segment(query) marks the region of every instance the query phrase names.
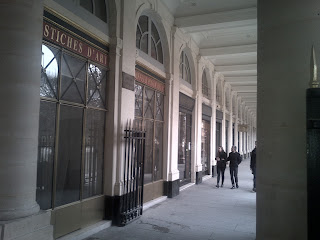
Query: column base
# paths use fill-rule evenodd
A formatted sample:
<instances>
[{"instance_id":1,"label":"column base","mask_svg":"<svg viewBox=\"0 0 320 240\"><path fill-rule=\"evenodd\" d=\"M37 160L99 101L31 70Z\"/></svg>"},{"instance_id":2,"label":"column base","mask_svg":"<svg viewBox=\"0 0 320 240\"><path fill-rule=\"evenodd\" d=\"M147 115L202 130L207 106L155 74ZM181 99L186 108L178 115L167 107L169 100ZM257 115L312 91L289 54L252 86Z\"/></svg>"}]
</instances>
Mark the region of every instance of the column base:
<instances>
[{"instance_id":1,"label":"column base","mask_svg":"<svg viewBox=\"0 0 320 240\"><path fill-rule=\"evenodd\" d=\"M106 213L105 215L107 220L111 220L113 225L119 226L121 221L120 219L120 215L121 199L122 196L106 196L105 209Z\"/></svg>"},{"instance_id":2,"label":"column base","mask_svg":"<svg viewBox=\"0 0 320 240\"><path fill-rule=\"evenodd\" d=\"M196 184L198 184L202 183L202 171L198 171L200 172L196 172Z\"/></svg>"},{"instance_id":3,"label":"column base","mask_svg":"<svg viewBox=\"0 0 320 240\"><path fill-rule=\"evenodd\" d=\"M164 184L164 196L165 194L168 198L172 198L178 195L179 195L180 180L178 178L177 180L171 181L165 181Z\"/></svg>"},{"instance_id":4,"label":"column base","mask_svg":"<svg viewBox=\"0 0 320 240\"><path fill-rule=\"evenodd\" d=\"M41 211L37 214L26 217L10 221L0 221L0 240L13 240L11 239L20 240L53 240L53 227L50 223L51 217L51 211Z\"/></svg>"},{"instance_id":5,"label":"column base","mask_svg":"<svg viewBox=\"0 0 320 240\"><path fill-rule=\"evenodd\" d=\"M0 208L0 221L9 221L13 220L30 216L38 213L40 209L39 205L36 202L31 208L23 209L5 210L1 210Z\"/></svg>"}]
</instances>

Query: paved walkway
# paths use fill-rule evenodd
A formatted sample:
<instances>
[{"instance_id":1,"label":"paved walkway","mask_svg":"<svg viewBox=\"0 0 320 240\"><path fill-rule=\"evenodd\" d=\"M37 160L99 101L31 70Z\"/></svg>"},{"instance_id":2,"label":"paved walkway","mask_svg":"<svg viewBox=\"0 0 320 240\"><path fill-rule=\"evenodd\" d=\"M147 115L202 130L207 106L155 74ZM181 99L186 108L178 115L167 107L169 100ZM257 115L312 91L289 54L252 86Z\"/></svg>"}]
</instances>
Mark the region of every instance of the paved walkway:
<instances>
[{"instance_id":1,"label":"paved walkway","mask_svg":"<svg viewBox=\"0 0 320 240\"><path fill-rule=\"evenodd\" d=\"M239 189L230 190L231 184L230 179L229 168L226 168L224 188L216 189L216 177L212 178L198 185L194 185L181 192L177 197L166 200L146 210L141 217L125 227L111 227L100 232L86 239L87 240L124 240L128 239L133 240L209 240L255 240L256 211L256 195L252 190L252 175L249 168L249 160L244 160L239 167Z\"/></svg>"}]
</instances>

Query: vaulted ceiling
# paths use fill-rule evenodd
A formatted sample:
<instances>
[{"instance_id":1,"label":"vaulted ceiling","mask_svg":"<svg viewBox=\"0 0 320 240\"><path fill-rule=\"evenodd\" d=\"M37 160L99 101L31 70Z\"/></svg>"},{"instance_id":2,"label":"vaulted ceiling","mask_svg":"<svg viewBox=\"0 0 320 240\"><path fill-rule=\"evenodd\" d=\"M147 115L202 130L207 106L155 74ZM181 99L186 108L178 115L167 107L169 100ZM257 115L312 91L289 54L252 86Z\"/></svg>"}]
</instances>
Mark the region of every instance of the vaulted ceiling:
<instances>
[{"instance_id":1,"label":"vaulted ceiling","mask_svg":"<svg viewBox=\"0 0 320 240\"><path fill-rule=\"evenodd\" d=\"M175 18L175 25L179 27L183 32L190 34L199 47L201 55L212 62L215 66L215 70L223 74L225 81L231 85L232 90L237 92L253 114L256 115L257 95L257 0L162 0L172 14Z\"/></svg>"}]
</instances>

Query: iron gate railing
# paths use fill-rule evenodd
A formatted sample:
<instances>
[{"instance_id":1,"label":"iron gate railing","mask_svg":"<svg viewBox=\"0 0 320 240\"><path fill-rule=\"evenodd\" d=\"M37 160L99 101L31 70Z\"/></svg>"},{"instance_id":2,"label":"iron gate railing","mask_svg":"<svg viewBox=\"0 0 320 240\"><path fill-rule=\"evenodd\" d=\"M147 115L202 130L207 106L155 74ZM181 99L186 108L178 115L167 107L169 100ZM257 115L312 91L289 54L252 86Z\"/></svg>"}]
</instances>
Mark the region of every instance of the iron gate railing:
<instances>
[{"instance_id":1,"label":"iron gate railing","mask_svg":"<svg viewBox=\"0 0 320 240\"><path fill-rule=\"evenodd\" d=\"M141 122L132 122L128 122L124 131L125 133L125 147L123 175L124 183L124 191L123 195L121 199L120 211L120 225L125 225L136 218L142 215L143 207L143 195L144 173L144 161L145 153L144 155L146 133L142 126Z\"/></svg>"}]
</instances>

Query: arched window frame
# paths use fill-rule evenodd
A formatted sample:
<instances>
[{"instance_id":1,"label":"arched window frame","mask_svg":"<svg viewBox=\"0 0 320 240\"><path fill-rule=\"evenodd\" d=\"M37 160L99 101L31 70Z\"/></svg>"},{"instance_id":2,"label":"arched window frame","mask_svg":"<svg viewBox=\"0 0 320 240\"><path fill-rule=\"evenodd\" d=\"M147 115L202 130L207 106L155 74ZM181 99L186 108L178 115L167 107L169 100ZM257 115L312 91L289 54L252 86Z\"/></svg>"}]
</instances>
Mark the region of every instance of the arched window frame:
<instances>
[{"instance_id":1,"label":"arched window frame","mask_svg":"<svg viewBox=\"0 0 320 240\"><path fill-rule=\"evenodd\" d=\"M162 64L163 64L163 51L162 46L161 37L157 28L154 22L149 16L143 15L141 15L138 21L136 33L136 48L147 54ZM143 41L144 39L145 37L148 41ZM146 20L148 22L142 22Z\"/></svg>"},{"instance_id":2,"label":"arched window frame","mask_svg":"<svg viewBox=\"0 0 320 240\"><path fill-rule=\"evenodd\" d=\"M192 84L191 77L190 63L188 59L188 57L185 51L182 51L180 57L179 74L180 79L181 79L185 81L190 84Z\"/></svg>"},{"instance_id":3,"label":"arched window frame","mask_svg":"<svg viewBox=\"0 0 320 240\"><path fill-rule=\"evenodd\" d=\"M208 82L207 74L206 73L204 69L202 76L202 92L203 96L207 97L209 100L210 96L210 90Z\"/></svg>"},{"instance_id":4,"label":"arched window frame","mask_svg":"<svg viewBox=\"0 0 320 240\"><path fill-rule=\"evenodd\" d=\"M236 115L236 98L237 97L233 96L232 101L232 105L233 115Z\"/></svg>"},{"instance_id":5,"label":"arched window frame","mask_svg":"<svg viewBox=\"0 0 320 240\"><path fill-rule=\"evenodd\" d=\"M222 84L221 80L218 80L216 90L216 99L217 103L222 104Z\"/></svg>"},{"instance_id":6,"label":"arched window frame","mask_svg":"<svg viewBox=\"0 0 320 240\"><path fill-rule=\"evenodd\" d=\"M230 89L226 88L225 93L225 106L227 110L230 110L230 97L229 90Z\"/></svg>"},{"instance_id":7,"label":"arched window frame","mask_svg":"<svg viewBox=\"0 0 320 240\"><path fill-rule=\"evenodd\" d=\"M107 9L107 1L103 0L98 0L100 1L94 0L88 0L83 2L82 0L79 0L79 5L103 21L107 23L108 12ZM88 8L84 3L86 3L90 5L92 7Z\"/></svg>"}]
</instances>

